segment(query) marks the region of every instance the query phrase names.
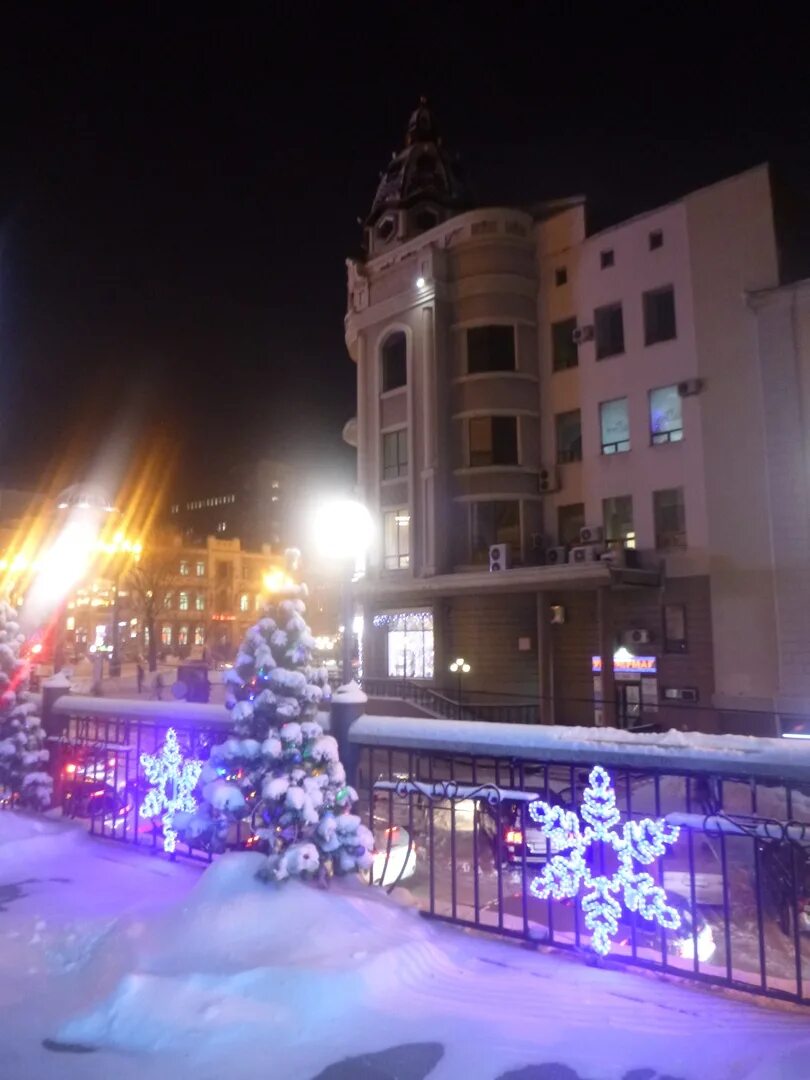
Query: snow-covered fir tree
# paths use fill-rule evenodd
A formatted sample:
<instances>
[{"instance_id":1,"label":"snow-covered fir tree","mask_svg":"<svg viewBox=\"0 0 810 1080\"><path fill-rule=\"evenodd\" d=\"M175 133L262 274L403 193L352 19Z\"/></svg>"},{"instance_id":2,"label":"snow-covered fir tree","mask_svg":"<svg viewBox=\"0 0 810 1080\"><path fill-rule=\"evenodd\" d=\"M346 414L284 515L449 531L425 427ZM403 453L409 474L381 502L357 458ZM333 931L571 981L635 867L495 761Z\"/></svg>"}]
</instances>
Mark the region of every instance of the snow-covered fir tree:
<instances>
[{"instance_id":1,"label":"snow-covered fir tree","mask_svg":"<svg viewBox=\"0 0 810 1080\"><path fill-rule=\"evenodd\" d=\"M213 748L201 776L202 803L193 817L176 819L180 833L190 842L217 851L224 850L233 823L249 817L254 824L257 846L268 853L267 876L279 881L291 876L321 876L350 873L370 867L373 836L352 811L358 793L348 784L335 739L324 733L316 718L327 682L325 670L312 667L313 639L304 618L306 587L298 586L266 609L266 616L248 631L226 680L233 724L232 736Z\"/></svg>"},{"instance_id":2,"label":"snow-covered fir tree","mask_svg":"<svg viewBox=\"0 0 810 1080\"><path fill-rule=\"evenodd\" d=\"M0 795L11 799L15 804L35 809L44 809L51 803L52 779L44 769L50 754L44 747L44 734L35 704L27 690L28 666L18 655L25 638L16 619L16 612L6 601L0 601Z\"/></svg>"}]
</instances>

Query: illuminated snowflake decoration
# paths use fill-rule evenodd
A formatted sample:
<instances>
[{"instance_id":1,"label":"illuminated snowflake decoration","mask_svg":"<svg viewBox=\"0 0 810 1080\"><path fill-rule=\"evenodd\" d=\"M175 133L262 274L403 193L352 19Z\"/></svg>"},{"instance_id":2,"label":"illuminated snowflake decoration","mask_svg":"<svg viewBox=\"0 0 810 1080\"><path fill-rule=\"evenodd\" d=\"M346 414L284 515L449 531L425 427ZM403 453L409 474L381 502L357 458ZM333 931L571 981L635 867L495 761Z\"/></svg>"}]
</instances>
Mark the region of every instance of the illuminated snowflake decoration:
<instances>
[{"instance_id":1,"label":"illuminated snowflake decoration","mask_svg":"<svg viewBox=\"0 0 810 1080\"><path fill-rule=\"evenodd\" d=\"M650 874L636 870L636 864L649 865L664 854L666 847L677 842L680 829L661 819L645 819L627 822L617 831L621 817L609 774L601 766L595 766L590 773L581 808L584 830L576 813L541 801L533 802L529 808L530 815L550 841L553 850L565 849L565 853L553 856L530 885L530 892L537 898L574 898L585 888L582 904L586 926L592 935L592 948L603 957L610 951L612 938L617 934L622 910L618 897L622 897L626 908L669 930L678 929L681 923L678 911L667 904L667 895ZM597 842L607 845L616 853L619 865L611 876L593 874L586 857Z\"/></svg>"},{"instance_id":2,"label":"illuminated snowflake decoration","mask_svg":"<svg viewBox=\"0 0 810 1080\"><path fill-rule=\"evenodd\" d=\"M148 793L140 809L141 816L154 818L162 815L163 843L164 851L171 853L176 849L177 834L174 828L174 817L177 812L193 812L196 808L196 801L191 794L197 784L202 768L202 761L183 761L175 731L171 728L167 731L164 745L160 752L154 755L142 754L140 760L149 781L153 786Z\"/></svg>"}]
</instances>

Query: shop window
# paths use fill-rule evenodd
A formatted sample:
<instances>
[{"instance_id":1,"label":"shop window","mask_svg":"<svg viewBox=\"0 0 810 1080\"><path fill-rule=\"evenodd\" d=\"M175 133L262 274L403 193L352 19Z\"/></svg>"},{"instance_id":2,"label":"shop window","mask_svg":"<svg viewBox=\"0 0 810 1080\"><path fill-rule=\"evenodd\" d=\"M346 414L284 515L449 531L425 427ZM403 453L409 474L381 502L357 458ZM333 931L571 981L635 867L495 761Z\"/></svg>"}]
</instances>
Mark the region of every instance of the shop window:
<instances>
[{"instance_id":1,"label":"shop window","mask_svg":"<svg viewBox=\"0 0 810 1080\"><path fill-rule=\"evenodd\" d=\"M467 369L470 374L486 372L514 371L516 367L516 357L514 328L510 325L490 325L469 328L467 332Z\"/></svg>"},{"instance_id":2,"label":"shop window","mask_svg":"<svg viewBox=\"0 0 810 1080\"><path fill-rule=\"evenodd\" d=\"M475 563L487 563L489 558L489 547L494 544L507 543L511 545L514 557L519 557L521 552L520 537L520 507L518 501L506 500L470 503L470 551L471 561Z\"/></svg>"},{"instance_id":3,"label":"shop window","mask_svg":"<svg viewBox=\"0 0 810 1080\"><path fill-rule=\"evenodd\" d=\"M603 520L606 540L627 547L635 547L635 535L633 519L633 506L632 495L616 496L603 499Z\"/></svg>"},{"instance_id":4,"label":"shop window","mask_svg":"<svg viewBox=\"0 0 810 1080\"><path fill-rule=\"evenodd\" d=\"M649 394L649 402L651 441L653 445L683 440L682 398L678 391L677 384L652 390Z\"/></svg>"},{"instance_id":5,"label":"shop window","mask_svg":"<svg viewBox=\"0 0 810 1080\"><path fill-rule=\"evenodd\" d=\"M407 475L408 467L408 430L404 428L396 431L384 433L382 437L383 449L383 479L388 480Z\"/></svg>"},{"instance_id":6,"label":"shop window","mask_svg":"<svg viewBox=\"0 0 810 1080\"><path fill-rule=\"evenodd\" d=\"M649 345L676 338L676 327L674 293L672 286L668 286L664 288L650 291L643 293L643 304L645 335L645 344Z\"/></svg>"},{"instance_id":7,"label":"shop window","mask_svg":"<svg viewBox=\"0 0 810 1080\"><path fill-rule=\"evenodd\" d=\"M563 463L582 461L581 413L578 409L555 415L557 458L557 463Z\"/></svg>"},{"instance_id":8,"label":"shop window","mask_svg":"<svg viewBox=\"0 0 810 1080\"><path fill-rule=\"evenodd\" d=\"M686 531L684 497L683 488L673 488L653 492L654 513L656 548L663 550L682 548L686 548Z\"/></svg>"},{"instance_id":9,"label":"shop window","mask_svg":"<svg viewBox=\"0 0 810 1080\"><path fill-rule=\"evenodd\" d=\"M664 652L669 653L685 653L687 649L686 618L686 607L682 604L665 604L664 609Z\"/></svg>"},{"instance_id":10,"label":"shop window","mask_svg":"<svg viewBox=\"0 0 810 1080\"><path fill-rule=\"evenodd\" d=\"M614 303L596 309L594 313L594 331L596 346L596 359L601 360L624 352L623 316L621 303Z\"/></svg>"},{"instance_id":11,"label":"shop window","mask_svg":"<svg viewBox=\"0 0 810 1080\"><path fill-rule=\"evenodd\" d=\"M401 331L397 331L386 338L381 351L382 381L382 389L384 393L405 386L407 382L407 345L405 333Z\"/></svg>"},{"instance_id":12,"label":"shop window","mask_svg":"<svg viewBox=\"0 0 810 1080\"><path fill-rule=\"evenodd\" d=\"M474 467L497 465L518 465L517 417L498 416L496 417L477 417L469 420L469 466Z\"/></svg>"},{"instance_id":13,"label":"shop window","mask_svg":"<svg viewBox=\"0 0 810 1080\"><path fill-rule=\"evenodd\" d=\"M385 512L383 518L384 565L386 569L406 569L409 565L409 550L410 516L408 509L403 507L399 509Z\"/></svg>"},{"instance_id":14,"label":"shop window","mask_svg":"<svg viewBox=\"0 0 810 1080\"><path fill-rule=\"evenodd\" d=\"M397 615L386 617L387 641L388 676L394 678L408 678L425 679L432 678L434 673L434 634L432 612L402 612Z\"/></svg>"},{"instance_id":15,"label":"shop window","mask_svg":"<svg viewBox=\"0 0 810 1080\"><path fill-rule=\"evenodd\" d=\"M600 403L601 450L603 454L607 455L630 451L629 415L627 397Z\"/></svg>"},{"instance_id":16,"label":"shop window","mask_svg":"<svg viewBox=\"0 0 810 1080\"><path fill-rule=\"evenodd\" d=\"M576 318L569 318L564 320L553 323L551 327L552 335L552 368L554 372L576 367L578 363L578 347L573 338L573 334L577 327Z\"/></svg>"},{"instance_id":17,"label":"shop window","mask_svg":"<svg viewBox=\"0 0 810 1080\"><path fill-rule=\"evenodd\" d=\"M584 503L562 505L557 508L558 542L562 545L575 545L579 543L581 529L585 524Z\"/></svg>"}]
</instances>

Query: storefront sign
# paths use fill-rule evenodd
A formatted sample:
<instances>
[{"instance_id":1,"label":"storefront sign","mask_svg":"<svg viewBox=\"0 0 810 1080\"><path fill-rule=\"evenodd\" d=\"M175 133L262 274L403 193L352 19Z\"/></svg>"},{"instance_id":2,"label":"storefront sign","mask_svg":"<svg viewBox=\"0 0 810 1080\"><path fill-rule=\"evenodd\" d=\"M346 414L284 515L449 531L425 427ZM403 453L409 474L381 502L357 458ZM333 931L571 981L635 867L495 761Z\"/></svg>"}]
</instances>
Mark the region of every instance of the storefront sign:
<instances>
[{"instance_id":1,"label":"storefront sign","mask_svg":"<svg viewBox=\"0 0 810 1080\"><path fill-rule=\"evenodd\" d=\"M624 655L620 657L614 654L613 666L614 674L632 675L655 675L657 671L657 658L653 656L638 656ZM602 671L602 656L592 656L592 673L599 675Z\"/></svg>"}]
</instances>

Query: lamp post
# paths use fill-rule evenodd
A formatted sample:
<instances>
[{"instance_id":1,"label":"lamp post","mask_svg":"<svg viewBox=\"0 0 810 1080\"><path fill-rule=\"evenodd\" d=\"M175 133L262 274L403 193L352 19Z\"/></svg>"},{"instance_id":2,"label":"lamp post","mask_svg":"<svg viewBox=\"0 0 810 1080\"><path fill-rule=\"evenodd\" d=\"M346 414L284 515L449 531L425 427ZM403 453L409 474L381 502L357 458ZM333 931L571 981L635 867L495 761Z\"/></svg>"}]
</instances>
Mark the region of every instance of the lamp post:
<instances>
[{"instance_id":1,"label":"lamp post","mask_svg":"<svg viewBox=\"0 0 810 1080\"><path fill-rule=\"evenodd\" d=\"M345 685L352 681L352 668L354 625L354 583L364 576L366 557L373 536L373 522L368 509L358 501L346 498L328 499L316 506L312 519L312 530L315 549L321 557L337 564L341 571L342 599L341 605L343 629L342 646L342 681Z\"/></svg>"},{"instance_id":2,"label":"lamp post","mask_svg":"<svg viewBox=\"0 0 810 1080\"><path fill-rule=\"evenodd\" d=\"M450 664L449 668L450 672L457 675L457 679L459 714L459 718L461 718L462 700L462 683L463 675L468 674L471 670L471 666L463 657L459 657Z\"/></svg>"}]
</instances>

